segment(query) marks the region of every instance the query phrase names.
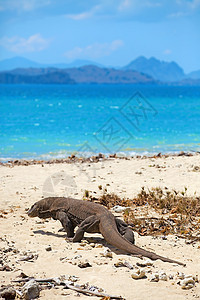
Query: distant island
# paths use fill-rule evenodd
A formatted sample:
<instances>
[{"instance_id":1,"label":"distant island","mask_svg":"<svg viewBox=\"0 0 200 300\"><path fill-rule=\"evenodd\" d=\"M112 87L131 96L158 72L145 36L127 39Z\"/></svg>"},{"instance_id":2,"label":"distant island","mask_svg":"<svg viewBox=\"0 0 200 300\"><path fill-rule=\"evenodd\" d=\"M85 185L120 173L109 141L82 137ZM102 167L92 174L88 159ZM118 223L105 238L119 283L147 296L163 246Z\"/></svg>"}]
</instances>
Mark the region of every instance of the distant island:
<instances>
[{"instance_id":1,"label":"distant island","mask_svg":"<svg viewBox=\"0 0 200 300\"><path fill-rule=\"evenodd\" d=\"M77 61L69 65L64 64L50 65L42 65L19 57L8 60L0 61L0 83L3 84L76 84L80 83L85 84L85 83L100 84L147 84L160 85L164 84L171 85L189 85L191 86L200 85L200 71L195 71L186 75L181 67L176 62L167 62L161 61L153 57L149 59L141 56L122 68L107 68L92 62L91 65L89 61Z\"/></svg>"}]
</instances>

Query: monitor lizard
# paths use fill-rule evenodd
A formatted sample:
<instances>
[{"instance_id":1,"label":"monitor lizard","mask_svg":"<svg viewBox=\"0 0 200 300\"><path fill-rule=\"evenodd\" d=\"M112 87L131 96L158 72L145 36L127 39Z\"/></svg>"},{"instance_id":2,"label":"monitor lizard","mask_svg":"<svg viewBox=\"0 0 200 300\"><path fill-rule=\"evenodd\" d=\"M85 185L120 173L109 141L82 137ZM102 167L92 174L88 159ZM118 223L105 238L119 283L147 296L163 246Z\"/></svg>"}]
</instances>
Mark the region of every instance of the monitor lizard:
<instances>
[{"instance_id":1,"label":"monitor lizard","mask_svg":"<svg viewBox=\"0 0 200 300\"><path fill-rule=\"evenodd\" d=\"M181 265L185 265L186 264L158 255L153 252L151 252L134 245L134 235L132 231L125 222L119 219L116 219L114 215L105 207L99 204L93 202L62 197L48 197L36 202L32 206L28 212L28 216L32 217L47 218L51 217L56 220L59 220L66 231L68 240L74 242L80 242L84 236L84 232L91 233L101 233L107 242L117 248L138 257L147 257L153 260L159 259L165 262L174 263ZM77 225L78 228L74 234L74 230Z\"/></svg>"}]
</instances>

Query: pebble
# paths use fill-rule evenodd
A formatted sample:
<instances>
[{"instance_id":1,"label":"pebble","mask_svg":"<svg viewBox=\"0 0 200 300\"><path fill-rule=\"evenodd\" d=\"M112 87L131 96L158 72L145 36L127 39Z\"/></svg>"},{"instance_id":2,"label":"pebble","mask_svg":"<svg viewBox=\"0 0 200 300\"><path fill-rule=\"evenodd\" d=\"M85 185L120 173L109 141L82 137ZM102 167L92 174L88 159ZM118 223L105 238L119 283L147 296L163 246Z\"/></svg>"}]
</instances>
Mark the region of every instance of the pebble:
<instances>
[{"instance_id":1,"label":"pebble","mask_svg":"<svg viewBox=\"0 0 200 300\"><path fill-rule=\"evenodd\" d=\"M164 271L160 271L159 274L159 280L167 281L168 279L168 278L165 272Z\"/></svg>"},{"instance_id":2,"label":"pebble","mask_svg":"<svg viewBox=\"0 0 200 300\"><path fill-rule=\"evenodd\" d=\"M37 298L37 296L38 298L40 293L39 284L33 279L32 279L26 283L23 287L22 289L23 297L28 300Z\"/></svg>"},{"instance_id":3,"label":"pebble","mask_svg":"<svg viewBox=\"0 0 200 300\"><path fill-rule=\"evenodd\" d=\"M103 252L100 253L102 256L112 258L113 256L113 255L110 249L109 248L105 248Z\"/></svg>"},{"instance_id":4,"label":"pebble","mask_svg":"<svg viewBox=\"0 0 200 300\"><path fill-rule=\"evenodd\" d=\"M185 278L185 274L182 272L178 272L177 274L177 278L182 280L183 279Z\"/></svg>"},{"instance_id":5,"label":"pebble","mask_svg":"<svg viewBox=\"0 0 200 300\"><path fill-rule=\"evenodd\" d=\"M12 287L5 287L4 289L0 291L0 297L3 299L15 299L16 295L16 290Z\"/></svg>"},{"instance_id":6,"label":"pebble","mask_svg":"<svg viewBox=\"0 0 200 300\"><path fill-rule=\"evenodd\" d=\"M144 270L142 269L134 269L131 273L131 277L134 279L139 279L146 278L146 274Z\"/></svg>"},{"instance_id":7,"label":"pebble","mask_svg":"<svg viewBox=\"0 0 200 300\"><path fill-rule=\"evenodd\" d=\"M186 289L186 290L190 289L194 287L195 283L194 279L191 277L187 277L189 278L186 278L182 280L181 280L180 284L182 288L182 289Z\"/></svg>"},{"instance_id":8,"label":"pebble","mask_svg":"<svg viewBox=\"0 0 200 300\"><path fill-rule=\"evenodd\" d=\"M86 261L81 261L78 263L78 267L81 268L93 267L92 266L88 261L89 260L84 260Z\"/></svg>"},{"instance_id":9,"label":"pebble","mask_svg":"<svg viewBox=\"0 0 200 300\"><path fill-rule=\"evenodd\" d=\"M152 274L150 278L150 282L158 282L159 280L159 274L157 273L153 274Z\"/></svg>"},{"instance_id":10,"label":"pebble","mask_svg":"<svg viewBox=\"0 0 200 300\"><path fill-rule=\"evenodd\" d=\"M117 267L126 267L130 269L133 269L133 265L127 261L125 260L119 259L118 262L114 263L114 266Z\"/></svg>"},{"instance_id":11,"label":"pebble","mask_svg":"<svg viewBox=\"0 0 200 300\"><path fill-rule=\"evenodd\" d=\"M130 207L125 207L117 205L113 207L112 210L113 211L119 213L126 211L129 211L130 209Z\"/></svg>"},{"instance_id":12,"label":"pebble","mask_svg":"<svg viewBox=\"0 0 200 300\"><path fill-rule=\"evenodd\" d=\"M141 267L152 266L153 264L151 260L147 259L146 260L137 262L136 265Z\"/></svg>"},{"instance_id":13,"label":"pebble","mask_svg":"<svg viewBox=\"0 0 200 300\"><path fill-rule=\"evenodd\" d=\"M49 246L44 249L47 251L52 251L52 247L50 246Z\"/></svg>"}]
</instances>

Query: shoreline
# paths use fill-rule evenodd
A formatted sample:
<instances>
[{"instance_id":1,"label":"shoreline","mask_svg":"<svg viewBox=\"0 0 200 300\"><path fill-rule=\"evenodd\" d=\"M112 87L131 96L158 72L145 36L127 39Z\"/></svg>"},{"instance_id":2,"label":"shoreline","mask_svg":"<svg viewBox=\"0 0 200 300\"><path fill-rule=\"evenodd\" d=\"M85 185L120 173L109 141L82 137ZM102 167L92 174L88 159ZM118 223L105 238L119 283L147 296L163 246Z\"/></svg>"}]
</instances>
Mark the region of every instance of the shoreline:
<instances>
[{"instance_id":1,"label":"shoreline","mask_svg":"<svg viewBox=\"0 0 200 300\"><path fill-rule=\"evenodd\" d=\"M23 165L25 166L41 164L55 164L70 163L74 163L78 162L83 163L87 162L90 163L95 163L99 161L103 161L111 159L113 159L130 160L136 158L146 159L147 158L163 158L172 157L187 156L185 157L194 156L200 154L200 152L198 151L182 151L178 152L174 152L164 153L162 154L161 152L151 155L153 154L138 155L140 154L123 156L115 153L106 155L102 153L99 153L99 154L86 157L79 155L72 154L72 155L65 158L61 158L43 159L26 159L20 158L14 159L9 159L6 161L1 161L0 159L0 166L8 166Z\"/></svg>"}]
</instances>

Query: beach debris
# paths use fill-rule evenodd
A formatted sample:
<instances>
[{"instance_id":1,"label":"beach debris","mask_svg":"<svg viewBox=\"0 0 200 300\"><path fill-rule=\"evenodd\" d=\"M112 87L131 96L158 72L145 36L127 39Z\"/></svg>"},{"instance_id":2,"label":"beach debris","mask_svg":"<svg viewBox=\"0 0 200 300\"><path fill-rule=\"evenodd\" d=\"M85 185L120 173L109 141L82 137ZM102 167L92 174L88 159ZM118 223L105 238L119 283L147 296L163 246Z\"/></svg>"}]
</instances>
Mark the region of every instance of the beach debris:
<instances>
[{"instance_id":1,"label":"beach debris","mask_svg":"<svg viewBox=\"0 0 200 300\"><path fill-rule=\"evenodd\" d=\"M159 274L157 273L153 273L155 274L152 274L150 278L150 282L158 282L159 280Z\"/></svg>"},{"instance_id":2,"label":"beach debris","mask_svg":"<svg viewBox=\"0 0 200 300\"><path fill-rule=\"evenodd\" d=\"M160 271L159 274L159 280L166 281L168 280L167 274L163 271Z\"/></svg>"},{"instance_id":3,"label":"beach debris","mask_svg":"<svg viewBox=\"0 0 200 300\"><path fill-rule=\"evenodd\" d=\"M153 264L153 262L149 259L145 259L147 260L137 262L136 265L141 267L152 266Z\"/></svg>"},{"instance_id":4,"label":"beach debris","mask_svg":"<svg viewBox=\"0 0 200 300\"><path fill-rule=\"evenodd\" d=\"M131 208L130 207L126 207L118 205L115 205L111 210L118 213L125 212L126 211L130 211Z\"/></svg>"},{"instance_id":5,"label":"beach debris","mask_svg":"<svg viewBox=\"0 0 200 300\"><path fill-rule=\"evenodd\" d=\"M1 289L0 290L0 298L8 300L8 299L12 300L10 299L15 299L16 295L16 291L12 286L8 286L6 287L5 287Z\"/></svg>"},{"instance_id":6,"label":"beach debris","mask_svg":"<svg viewBox=\"0 0 200 300\"><path fill-rule=\"evenodd\" d=\"M52 251L52 247L50 246L48 246L44 249L47 251Z\"/></svg>"},{"instance_id":7,"label":"beach debris","mask_svg":"<svg viewBox=\"0 0 200 300\"><path fill-rule=\"evenodd\" d=\"M14 270L8 265L4 265L0 267L0 271L7 271L8 272Z\"/></svg>"},{"instance_id":8,"label":"beach debris","mask_svg":"<svg viewBox=\"0 0 200 300\"><path fill-rule=\"evenodd\" d=\"M125 260L121 259L119 259L118 262L114 263L114 266L117 267L126 267L130 269L133 269L134 268L132 264Z\"/></svg>"},{"instance_id":9,"label":"beach debris","mask_svg":"<svg viewBox=\"0 0 200 300\"><path fill-rule=\"evenodd\" d=\"M32 262L38 258L38 254L35 254L31 253L17 260L20 261L31 261Z\"/></svg>"},{"instance_id":10,"label":"beach debris","mask_svg":"<svg viewBox=\"0 0 200 300\"><path fill-rule=\"evenodd\" d=\"M103 289L95 286L89 286L89 283L84 284L80 285L74 285L74 282L78 280L76 276L69 276L63 275L63 276L52 278L41 279L31 278L24 278L16 280L13 281L16 282L28 282L23 286L22 290L23 289L31 282L34 284L38 284L38 293L39 291L39 287L40 287L38 283L42 284L45 283L50 283L63 286L64 289L70 289L75 291L79 293L82 293L86 295L91 295L99 297L103 297L106 299L124 299L120 296L106 294ZM34 299L34 293L32 298L24 298L27 299ZM38 294L37 298L40 295ZM23 295L26 296L26 294Z\"/></svg>"},{"instance_id":11,"label":"beach debris","mask_svg":"<svg viewBox=\"0 0 200 300\"><path fill-rule=\"evenodd\" d=\"M177 278L183 280L185 278L185 274L182 272L177 272Z\"/></svg>"},{"instance_id":12,"label":"beach debris","mask_svg":"<svg viewBox=\"0 0 200 300\"><path fill-rule=\"evenodd\" d=\"M142 269L137 268L139 269L134 269L131 273L131 277L134 279L139 279L146 278L146 274L144 270Z\"/></svg>"},{"instance_id":13,"label":"beach debris","mask_svg":"<svg viewBox=\"0 0 200 300\"><path fill-rule=\"evenodd\" d=\"M113 258L113 255L110 249L109 248L105 248L103 252L100 253L100 255L104 257Z\"/></svg>"},{"instance_id":14,"label":"beach debris","mask_svg":"<svg viewBox=\"0 0 200 300\"><path fill-rule=\"evenodd\" d=\"M78 266L79 268L83 268L92 267L92 266L87 259L84 261L80 261L78 264Z\"/></svg>"},{"instance_id":15,"label":"beach debris","mask_svg":"<svg viewBox=\"0 0 200 300\"><path fill-rule=\"evenodd\" d=\"M181 280L180 284L182 288L182 289L186 289L187 290L193 288L195 284L195 280L191 277L188 277L186 278L182 280Z\"/></svg>"},{"instance_id":16,"label":"beach debris","mask_svg":"<svg viewBox=\"0 0 200 300\"><path fill-rule=\"evenodd\" d=\"M39 297L40 292L40 288L38 283L33 279L30 280L26 283L25 284L22 289L22 292L25 299L29 300L34 299L38 297Z\"/></svg>"}]
</instances>

